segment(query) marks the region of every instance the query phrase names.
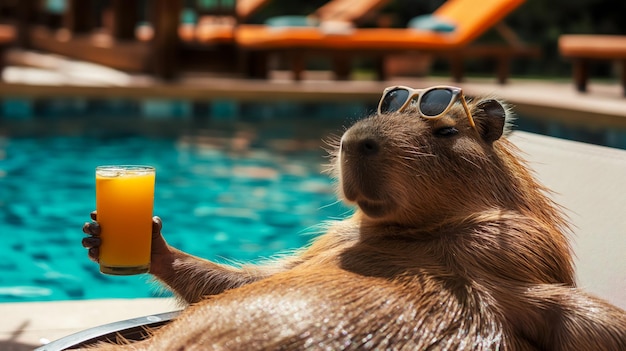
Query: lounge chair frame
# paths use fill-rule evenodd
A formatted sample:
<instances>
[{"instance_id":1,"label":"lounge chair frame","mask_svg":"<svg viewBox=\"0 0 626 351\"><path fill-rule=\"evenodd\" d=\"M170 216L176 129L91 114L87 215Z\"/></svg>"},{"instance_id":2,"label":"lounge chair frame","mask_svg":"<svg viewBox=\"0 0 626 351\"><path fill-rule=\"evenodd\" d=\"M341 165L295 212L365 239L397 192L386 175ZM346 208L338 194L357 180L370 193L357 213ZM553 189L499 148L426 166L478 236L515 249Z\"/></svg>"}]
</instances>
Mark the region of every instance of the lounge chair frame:
<instances>
[{"instance_id":1,"label":"lounge chair frame","mask_svg":"<svg viewBox=\"0 0 626 351\"><path fill-rule=\"evenodd\" d=\"M106 324L88 329L75 333L54 341L46 345L39 347L34 351L55 351L68 350L87 347L102 342L115 342L121 338L130 341L137 341L145 339L150 335L150 331L160 327L170 322L183 311L172 311L163 313L140 317Z\"/></svg>"}]
</instances>

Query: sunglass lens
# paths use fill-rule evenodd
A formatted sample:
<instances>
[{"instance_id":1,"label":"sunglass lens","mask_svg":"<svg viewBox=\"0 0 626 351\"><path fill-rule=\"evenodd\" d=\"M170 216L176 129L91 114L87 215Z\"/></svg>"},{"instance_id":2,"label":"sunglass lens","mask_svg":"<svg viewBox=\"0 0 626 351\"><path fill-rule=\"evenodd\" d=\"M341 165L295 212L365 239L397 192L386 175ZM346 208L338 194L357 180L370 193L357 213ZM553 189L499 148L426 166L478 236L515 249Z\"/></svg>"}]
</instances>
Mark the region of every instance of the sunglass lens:
<instances>
[{"instance_id":1,"label":"sunglass lens","mask_svg":"<svg viewBox=\"0 0 626 351\"><path fill-rule=\"evenodd\" d=\"M432 117L437 116L444 112L450 103L453 96L451 91L447 89L435 89L427 92L422 96L420 106L420 110L423 115L428 117Z\"/></svg>"},{"instance_id":2,"label":"sunglass lens","mask_svg":"<svg viewBox=\"0 0 626 351\"><path fill-rule=\"evenodd\" d=\"M396 89L390 91L386 93L382 100L380 107L380 113L386 113L393 112L399 110L407 100L409 95L409 91L400 88Z\"/></svg>"}]
</instances>

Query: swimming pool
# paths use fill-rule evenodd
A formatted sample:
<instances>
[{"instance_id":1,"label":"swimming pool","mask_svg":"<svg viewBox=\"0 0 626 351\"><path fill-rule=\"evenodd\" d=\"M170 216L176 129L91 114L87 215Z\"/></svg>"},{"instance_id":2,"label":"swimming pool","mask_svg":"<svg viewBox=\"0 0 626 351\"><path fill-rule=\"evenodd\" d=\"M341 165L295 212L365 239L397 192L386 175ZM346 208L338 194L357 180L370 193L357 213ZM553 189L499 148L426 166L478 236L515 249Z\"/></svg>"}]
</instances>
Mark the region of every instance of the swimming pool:
<instances>
[{"instance_id":1,"label":"swimming pool","mask_svg":"<svg viewBox=\"0 0 626 351\"><path fill-rule=\"evenodd\" d=\"M157 170L155 213L164 220L163 233L170 244L192 254L223 262L230 260L247 262L303 246L317 233L318 225L324 221L349 215L352 211L336 201L333 182L322 170L325 162L321 139L331 130L340 133L343 122L332 119L321 123L306 119L265 121L250 123L192 123L187 130L180 130L187 122L178 121L178 130L173 130L171 121L159 126L158 121L126 123L126 130L102 128L111 121L95 118L82 127L80 121L37 121L38 128L22 135L0 137L0 270L0 302L167 296L147 275L120 277L99 274L98 265L90 261L80 243L82 236L81 227L95 207L94 169L97 165L130 163L154 165Z\"/></svg>"},{"instance_id":2,"label":"swimming pool","mask_svg":"<svg viewBox=\"0 0 626 351\"><path fill-rule=\"evenodd\" d=\"M124 277L101 275L80 244L82 226L95 206L94 169L97 165L130 163L154 165L157 169L155 211L164 221L163 233L170 244L192 254L222 262L232 260L249 262L303 246L317 233L317 226L324 221L348 216L352 211L336 201L332 179L321 173L325 162L322 139L330 134L340 135L344 127L376 107L360 102L314 104L310 103L245 104L229 101L207 104L192 104L188 102L62 99L43 101L31 99L5 99L0 111L0 302L167 296L147 275ZM519 117L517 129L585 141L626 148L626 132L613 130L591 132Z\"/></svg>"}]
</instances>

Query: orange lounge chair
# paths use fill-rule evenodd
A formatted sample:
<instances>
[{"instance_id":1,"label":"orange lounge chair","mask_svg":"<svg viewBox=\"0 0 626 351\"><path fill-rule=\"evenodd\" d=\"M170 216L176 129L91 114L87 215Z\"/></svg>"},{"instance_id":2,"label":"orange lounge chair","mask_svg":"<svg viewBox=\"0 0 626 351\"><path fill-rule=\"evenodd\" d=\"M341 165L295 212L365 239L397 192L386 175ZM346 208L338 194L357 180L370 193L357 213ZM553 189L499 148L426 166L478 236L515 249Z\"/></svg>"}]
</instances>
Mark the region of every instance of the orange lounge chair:
<instances>
[{"instance_id":1,"label":"orange lounge chair","mask_svg":"<svg viewBox=\"0 0 626 351\"><path fill-rule=\"evenodd\" d=\"M363 20L374 15L376 12L389 3L389 0L361 0L357 1L351 0L331 0L316 10L312 15L321 21L343 21L353 23L358 23Z\"/></svg>"},{"instance_id":2,"label":"orange lounge chair","mask_svg":"<svg viewBox=\"0 0 626 351\"><path fill-rule=\"evenodd\" d=\"M236 0L234 9L229 9L227 5L222 6L220 1L217 11L219 16L201 16L197 25L182 25L179 29L179 34L183 40L190 41L197 41L204 44L229 44L234 42L234 36L233 31L236 25L246 20L257 12L263 7L269 3L269 0Z\"/></svg>"},{"instance_id":3,"label":"orange lounge chair","mask_svg":"<svg viewBox=\"0 0 626 351\"><path fill-rule=\"evenodd\" d=\"M270 22L276 21L293 25L293 21L301 23L310 22L323 23L332 22L336 24L344 24L351 27L372 16L379 9L391 0L360 0L356 2L352 0L331 0L307 16L281 16L267 20ZM230 45L234 44L236 50L240 49L236 42L236 34L242 26L253 28L258 27L251 25L241 25L233 17L233 21L224 23L213 23L209 21L201 22L196 27L187 27L181 26L180 37L189 44L195 42L207 46L217 46L222 54L227 55L232 51ZM263 54L258 55L254 52L245 51L241 57L238 53L231 54L232 61L238 61L239 69L245 71L246 76L263 78L267 77L267 55ZM251 5L245 5L246 1L260 3L268 0L238 0L236 3L238 19L246 18L241 9L251 9ZM261 5L253 8L255 12ZM257 26L262 28L265 26Z\"/></svg>"},{"instance_id":4,"label":"orange lounge chair","mask_svg":"<svg viewBox=\"0 0 626 351\"><path fill-rule=\"evenodd\" d=\"M447 32L409 28L367 28L342 31L337 33L325 30L323 25L319 27L281 28L263 26L241 25L236 32L236 40L239 47L257 55L276 53L285 53L294 57L294 71L295 79L299 79L300 71L303 65L301 56L304 52L330 54L336 57L361 54L377 57L382 60L386 54L411 51L428 52L447 56L453 63L453 74L456 80L462 79L462 58L470 56L493 57L499 59L498 78L502 84L506 81L508 74L508 65L512 57L520 55L535 55L539 52L522 44L512 31L502 25L498 25L506 16L524 2L524 0L448 0L432 14L433 18L443 22L453 24L454 30ZM469 46L473 41L494 26L509 44L508 46ZM346 64L344 59L343 68L336 69L340 79L346 79ZM378 74L380 79L385 79L381 63Z\"/></svg>"},{"instance_id":5,"label":"orange lounge chair","mask_svg":"<svg viewBox=\"0 0 626 351\"><path fill-rule=\"evenodd\" d=\"M267 0L236 0L236 18L216 23L213 21L200 21L195 29L195 34L188 29L182 28L181 37L187 40L195 40L204 44L234 42L234 31L237 24L242 22L256 12L269 1ZM330 0L307 17L320 22L333 21L351 23L356 23L372 15L379 9L391 1L389 0L360 0L356 2L353 0ZM300 17L304 18L304 16L284 16L287 17Z\"/></svg>"},{"instance_id":6,"label":"orange lounge chair","mask_svg":"<svg viewBox=\"0 0 626 351\"><path fill-rule=\"evenodd\" d=\"M589 64L593 61L615 61L620 62L621 66L620 80L623 88L624 97L626 94L626 36L622 35L563 35L559 37L559 48L560 54L564 57L572 60L573 64L573 76L576 89L581 92L586 92L589 73Z\"/></svg>"}]
</instances>

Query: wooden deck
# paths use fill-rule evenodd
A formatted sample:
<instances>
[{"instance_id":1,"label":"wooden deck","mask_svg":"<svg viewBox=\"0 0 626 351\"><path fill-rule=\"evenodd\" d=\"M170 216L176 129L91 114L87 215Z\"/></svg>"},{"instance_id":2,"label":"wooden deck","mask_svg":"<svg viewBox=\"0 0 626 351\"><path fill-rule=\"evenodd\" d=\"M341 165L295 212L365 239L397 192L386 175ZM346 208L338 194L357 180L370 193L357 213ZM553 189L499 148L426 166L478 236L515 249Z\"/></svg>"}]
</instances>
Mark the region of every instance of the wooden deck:
<instances>
[{"instance_id":1,"label":"wooden deck","mask_svg":"<svg viewBox=\"0 0 626 351\"><path fill-rule=\"evenodd\" d=\"M142 99L155 98L206 101L229 99L239 101L259 101L263 102L282 101L356 101L376 103L385 87L392 85L403 85L423 87L439 84L460 85L468 96L493 95L511 103L518 114L538 118L544 118L571 125L580 125L592 128L626 128L626 100L623 96L619 82L608 84L594 83L590 85L587 93L577 92L572 82L519 79L513 79L506 85L499 85L494 78L468 78L465 82L456 84L448 77L408 78L396 77L386 81L364 80L334 81L330 72L307 72L303 81L293 81L287 71L274 71L269 80L256 80L210 75L206 73L187 73L175 82L162 81L146 75L134 75L98 65L68 60L52 56L17 51L9 53L7 60L9 64L4 70L0 84L0 97L52 98L57 97L116 98ZM18 60L22 66L11 66Z\"/></svg>"}]
</instances>

